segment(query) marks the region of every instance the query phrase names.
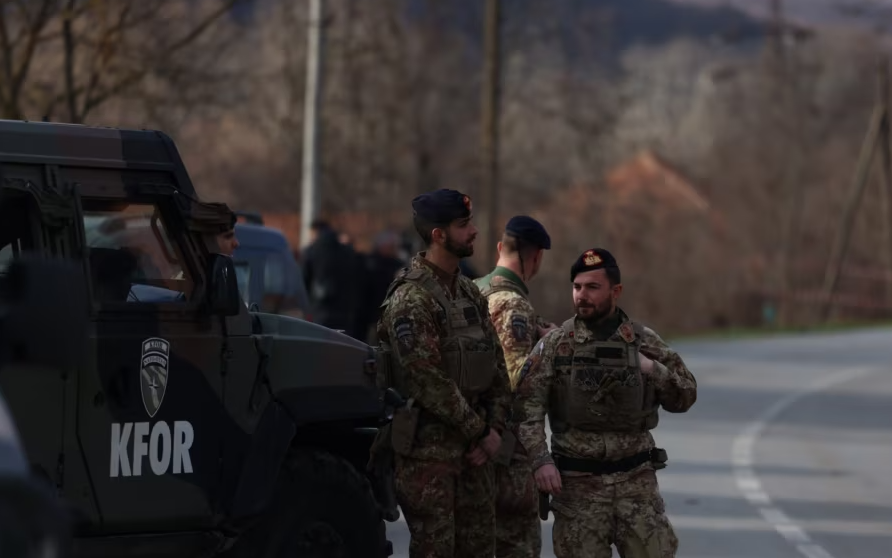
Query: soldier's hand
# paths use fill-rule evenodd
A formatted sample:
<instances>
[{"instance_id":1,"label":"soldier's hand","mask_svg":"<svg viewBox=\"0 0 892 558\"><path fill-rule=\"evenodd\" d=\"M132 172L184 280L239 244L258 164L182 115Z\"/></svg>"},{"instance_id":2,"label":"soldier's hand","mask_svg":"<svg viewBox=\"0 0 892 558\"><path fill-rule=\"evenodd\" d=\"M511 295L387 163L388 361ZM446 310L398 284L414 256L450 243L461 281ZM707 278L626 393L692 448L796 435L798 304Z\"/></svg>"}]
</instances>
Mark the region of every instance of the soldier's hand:
<instances>
[{"instance_id":1,"label":"soldier's hand","mask_svg":"<svg viewBox=\"0 0 892 558\"><path fill-rule=\"evenodd\" d=\"M480 442L480 446L487 455L490 458L494 457L498 451L501 445L501 437L495 429L489 431L489 435Z\"/></svg>"},{"instance_id":2,"label":"soldier's hand","mask_svg":"<svg viewBox=\"0 0 892 558\"><path fill-rule=\"evenodd\" d=\"M556 329L559 327L555 324L551 323L541 323L537 324L537 328L538 334L540 339L544 337L551 331Z\"/></svg>"},{"instance_id":3,"label":"soldier's hand","mask_svg":"<svg viewBox=\"0 0 892 558\"><path fill-rule=\"evenodd\" d=\"M468 452L465 456L469 463L473 466L478 467L486 463L488 459L486 452L479 446L475 446L472 450Z\"/></svg>"},{"instance_id":4,"label":"soldier's hand","mask_svg":"<svg viewBox=\"0 0 892 558\"><path fill-rule=\"evenodd\" d=\"M534 476L538 489L542 492L546 492L553 495L559 494L561 490L562 484L560 474L554 464L545 464L535 471Z\"/></svg>"},{"instance_id":5,"label":"soldier's hand","mask_svg":"<svg viewBox=\"0 0 892 558\"><path fill-rule=\"evenodd\" d=\"M639 358L641 370L643 374L649 374L653 372L654 366L654 361L644 355L643 353L639 352Z\"/></svg>"}]
</instances>

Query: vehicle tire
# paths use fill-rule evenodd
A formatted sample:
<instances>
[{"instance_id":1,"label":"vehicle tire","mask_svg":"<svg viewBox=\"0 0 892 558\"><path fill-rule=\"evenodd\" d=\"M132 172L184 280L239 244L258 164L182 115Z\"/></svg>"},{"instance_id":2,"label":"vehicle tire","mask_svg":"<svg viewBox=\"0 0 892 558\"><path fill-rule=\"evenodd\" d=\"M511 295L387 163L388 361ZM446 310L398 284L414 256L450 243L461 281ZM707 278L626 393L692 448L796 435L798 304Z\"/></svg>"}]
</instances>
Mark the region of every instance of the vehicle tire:
<instances>
[{"instance_id":1,"label":"vehicle tire","mask_svg":"<svg viewBox=\"0 0 892 558\"><path fill-rule=\"evenodd\" d=\"M272 503L257 525L237 543L234 554L261 558L387 558L390 554L385 525L368 481L346 460L320 450L301 449L291 453L280 473Z\"/></svg>"}]
</instances>

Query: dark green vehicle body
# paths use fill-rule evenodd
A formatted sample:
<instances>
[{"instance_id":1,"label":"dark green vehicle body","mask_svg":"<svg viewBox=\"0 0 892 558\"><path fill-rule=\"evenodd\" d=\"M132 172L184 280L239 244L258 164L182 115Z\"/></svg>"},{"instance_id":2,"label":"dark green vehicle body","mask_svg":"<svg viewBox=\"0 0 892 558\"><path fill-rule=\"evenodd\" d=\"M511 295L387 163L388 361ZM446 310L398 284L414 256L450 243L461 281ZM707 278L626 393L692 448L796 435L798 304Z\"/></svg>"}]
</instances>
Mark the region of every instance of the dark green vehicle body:
<instances>
[{"instance_id":1,"label":"dark green vehicle body","mask_svg":"<svg viewBox=\"0 0 892 558\"><path fill-rule=\"evenodd\" d=\"M339 512L356 527L332 526L351 556L361 546L369 558L390 555L382 518L397 515L385 480L365 474L370 444L385 416L381 394L375 385L374 354L369 346L319 325L286 316L253 313L239 300L230 259L209 253L200 228L213 212L199 200L173 142L164 133L0 120L0 167L3 201L0 219L0 266L21 251L81 260L91 297L83 303L90 325L84 365L73 371L0 375L0 389L6 396L34 473L50 482L71 512L78 556L213 556L222 553L257 556L293 555L294 538L272 543L282 532L299 533L301 522L335 522ZM127 223L142 219L154 234L127 235Z\"/></svg>"}]
</instances>

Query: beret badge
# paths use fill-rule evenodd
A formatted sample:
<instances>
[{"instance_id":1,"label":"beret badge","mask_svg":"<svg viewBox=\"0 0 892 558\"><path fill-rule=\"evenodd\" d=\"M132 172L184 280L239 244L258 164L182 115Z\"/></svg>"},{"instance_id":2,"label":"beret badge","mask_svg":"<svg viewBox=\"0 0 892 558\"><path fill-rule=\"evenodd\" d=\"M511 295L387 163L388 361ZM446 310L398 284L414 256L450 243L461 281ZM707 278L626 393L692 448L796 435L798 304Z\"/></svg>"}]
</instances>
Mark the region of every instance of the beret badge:
<instances>
[{"instance_id":1,"label":"beret badge","mask_svg":"<svg viewBox=\"0 0 892 558\"><path fill-rule=\"evenodd\" d=\"M593 250L590 250L584 253L583 261L586 266L594 266L602 263L602 259L599 255L595 254Z\"/></svg>"}]
</instances>

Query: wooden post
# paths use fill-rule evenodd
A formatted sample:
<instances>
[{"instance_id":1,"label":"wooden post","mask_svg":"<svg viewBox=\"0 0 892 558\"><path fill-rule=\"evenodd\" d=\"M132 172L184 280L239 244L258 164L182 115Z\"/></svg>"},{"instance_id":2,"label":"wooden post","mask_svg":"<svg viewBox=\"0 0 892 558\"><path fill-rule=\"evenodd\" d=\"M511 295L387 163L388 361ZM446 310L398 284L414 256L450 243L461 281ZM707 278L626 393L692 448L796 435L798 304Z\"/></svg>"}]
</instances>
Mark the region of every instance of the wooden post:
<instances>
[{"instance_id":1,"label":"wooden post","mask_svg":"<svg viewBox=\"0 0 892 558\"><path fill-rule=\"evenodd\" d=\"M820 319L825 322L829 319L832 308L832 298L835 292L841 270L849 243L854 216L868 182L871 165L880 137L880 133L885 115L884 106L882 102L878 100L872 114L856 167L851 188L840 218L840 227L829 257L824 280L821 300L823 305L821 312Z\"/></svg>"},{"instance_id":2,"label":"wooden post","mask_svg":"<svg viewBox=\"0 0 892 558\"><path fill-rule=\"evenodd\" d=\"M500 0L486 0L485 10L484 37L485 50L484 71L482 91L482 132L483 184L484 194L482 201L486 217L481 224L481 236L484 242L483 255L485 259L484 273L488 273L489 268L495 264L498 229L499 179L498 172L499 142L500 52Z\"/></svg>"},{"instance_id":3,"label":"wooden post","mask_svg":"<svg viewBox=\"0 0 892 558\"><path fill-rule=\"evenodd\" d=\"M883 116L880 134L880 145L883 182L880 187L880 201L882 212L882 222L885 245L884 254L885 264L889 274L884 283L886 305L892 305L892 284L889 279L892 275L892 154L890 142L890 134L892 130L890 126L890 92L889 61L885 55L880 55L878 73L879 102L883 107Z\"/></svg>"}]
</instances>

